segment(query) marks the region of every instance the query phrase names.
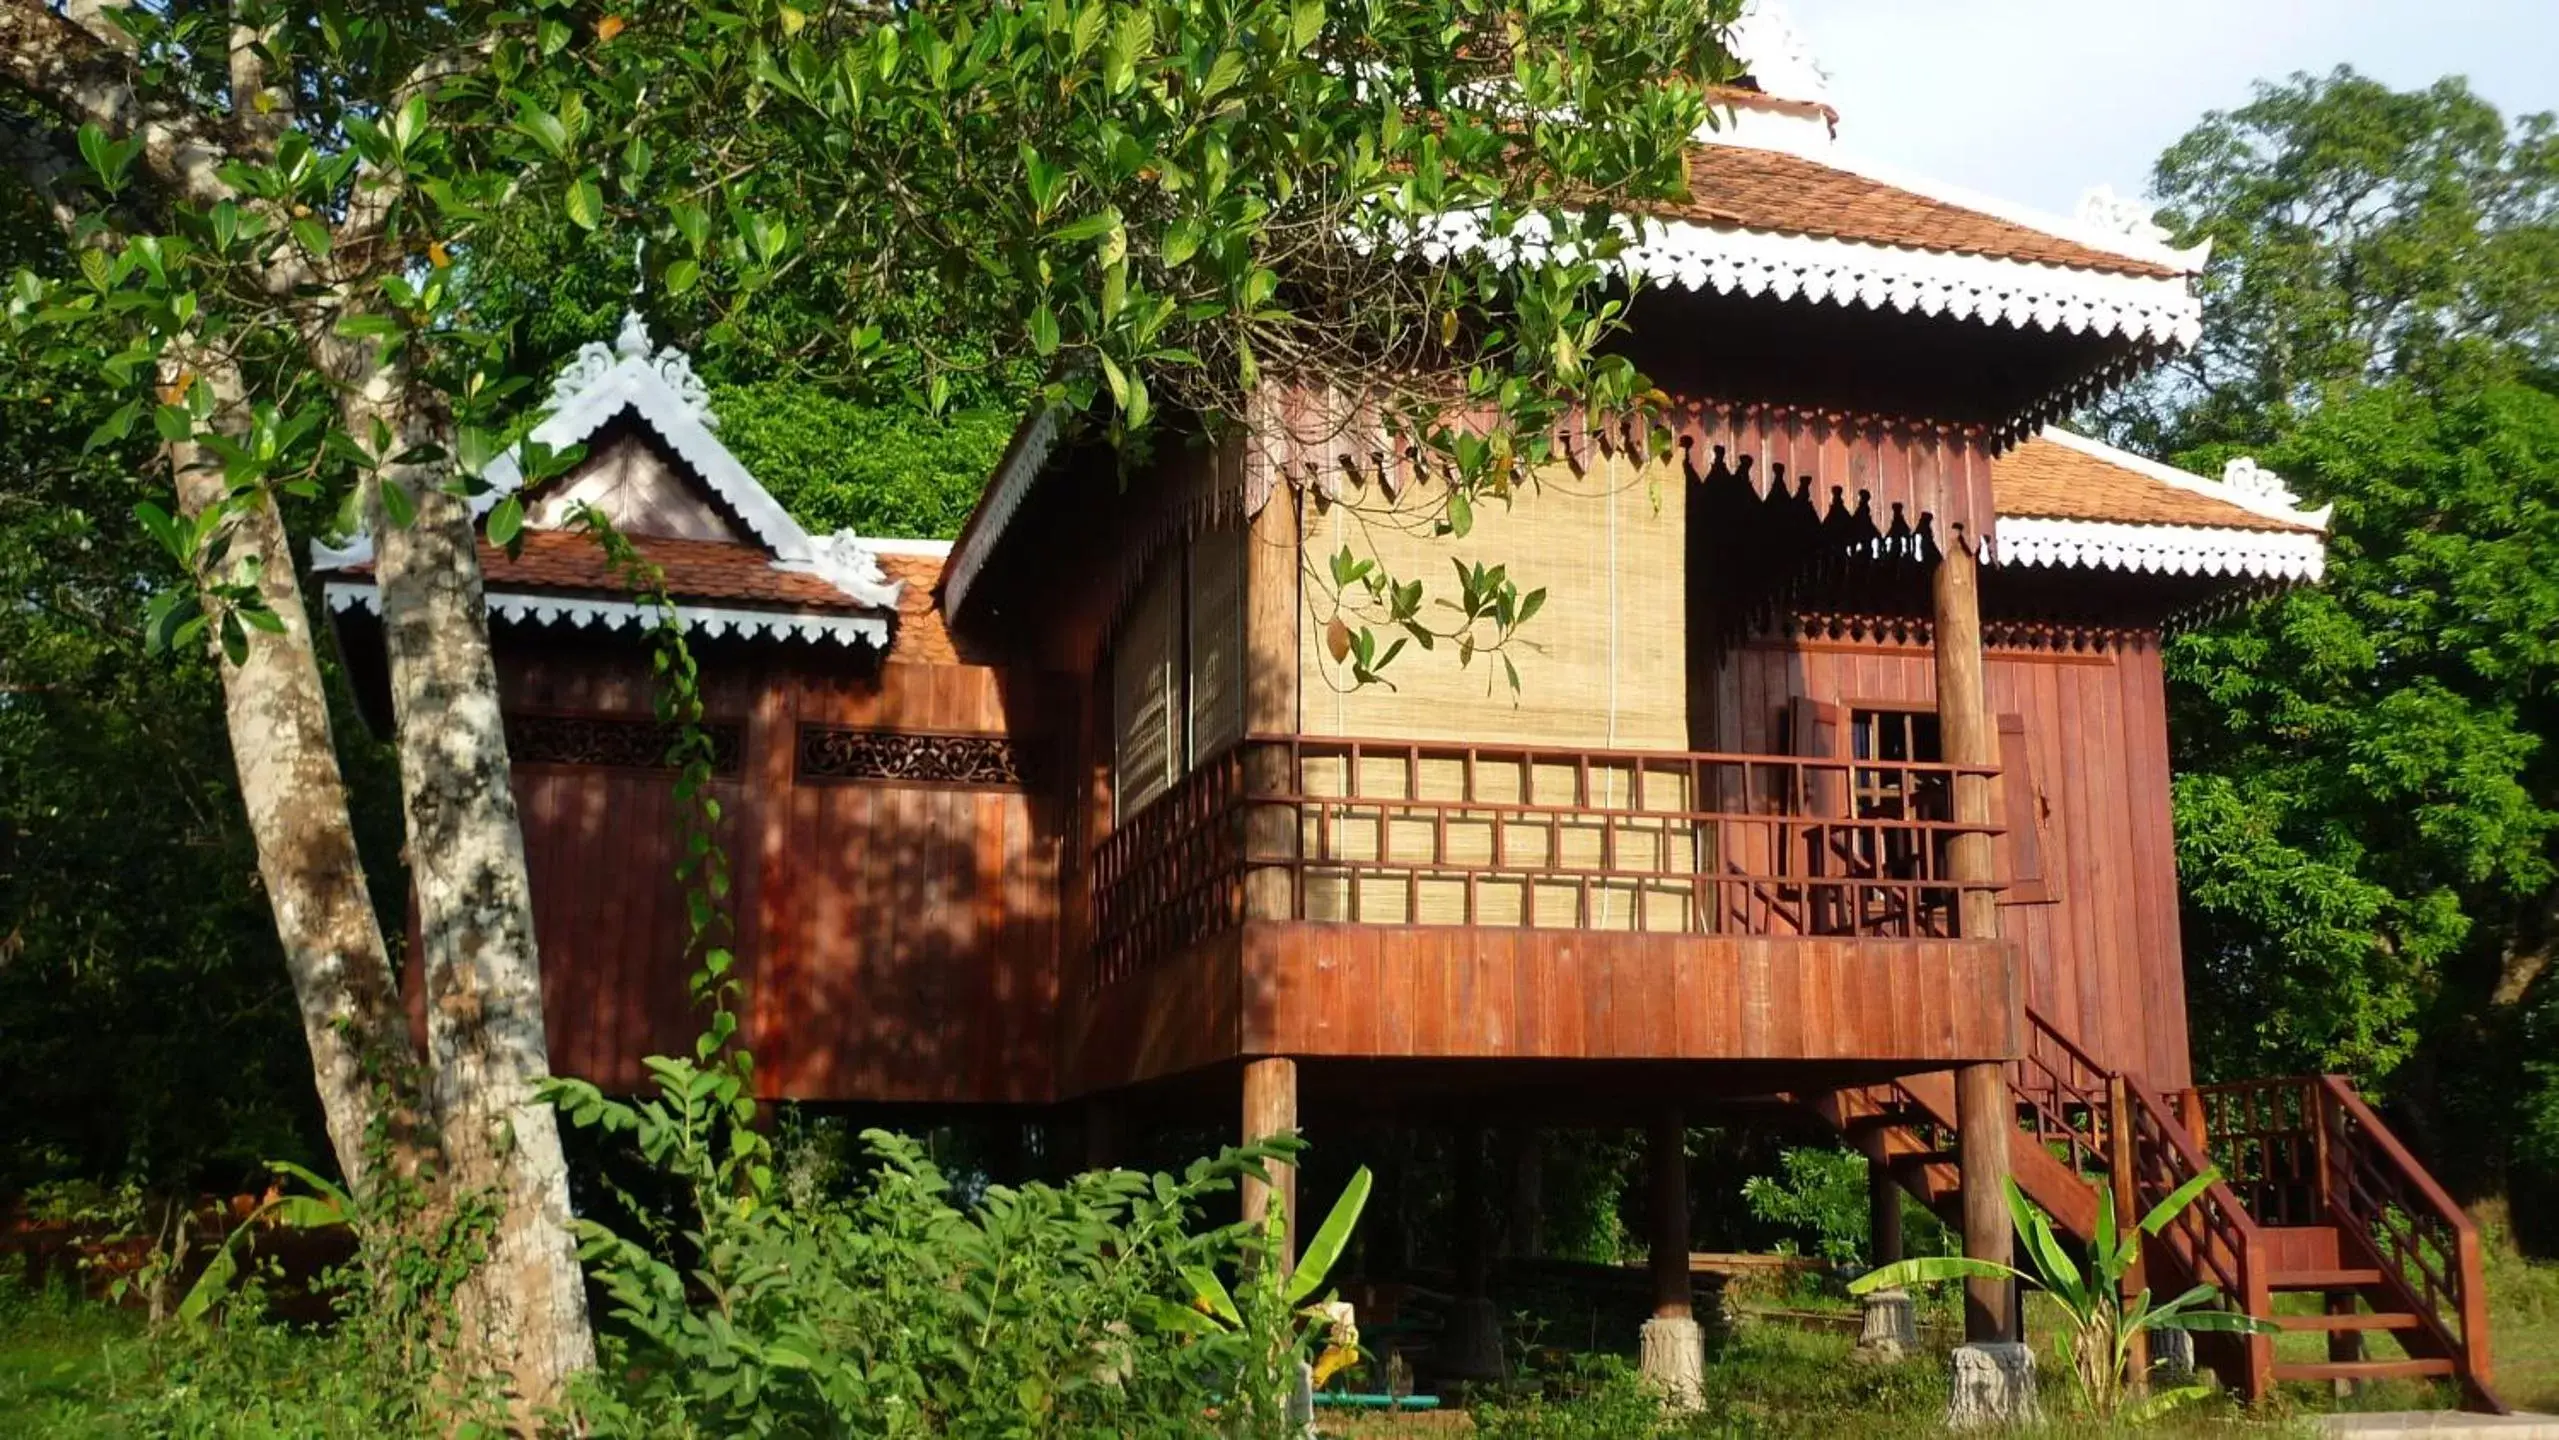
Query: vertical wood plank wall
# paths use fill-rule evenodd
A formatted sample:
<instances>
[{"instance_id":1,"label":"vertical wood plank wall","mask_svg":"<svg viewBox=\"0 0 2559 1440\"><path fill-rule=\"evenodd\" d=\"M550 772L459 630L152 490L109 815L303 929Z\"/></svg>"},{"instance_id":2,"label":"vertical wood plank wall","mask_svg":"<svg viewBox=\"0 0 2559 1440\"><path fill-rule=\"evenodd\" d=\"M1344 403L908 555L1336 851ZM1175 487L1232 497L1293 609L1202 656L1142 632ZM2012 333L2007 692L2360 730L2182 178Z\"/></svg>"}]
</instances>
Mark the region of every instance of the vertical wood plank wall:
<instances>
[{"instance_id":1,"label":"vertical wood plank wall","mask_svg":"<svg viewBox=\"0 0 2559 1440\"><path fill-rule=\"evenodd\" d=\"M2060 897L2050 904L2008 904L2002 911L2003 934L2025 949L2031 1003L2105 1064L2135 1070L2153 1085L2178 1088L2191 1080L2170 816L2165 696L2156 639L2137 636L2104 649L2081 652L1993 647L1986 659L1986 682L1991 710L2023 718L2034 774L2049 810L2044 863ZM1728 650L1710 678L1711 710L1700 729L1700 746L1725 751L1780 751L1786 745L1780 717L1795 696L1845 706L1933 706L1935 668L1925 645L1818 640L1762 640Z\"/></svg>"},{"instance_id":2,"label":"vertical wood plank wall","mask_svg":"<svg viewBox=\"0 0 2559 1440\"><path fill-rule=\"evenodd\" d=\"M738 955L748 984L746 1020L766 1094L825 1100L1042 1102L1052 1098L1057 981L1057 820L1027 789L795 777L799 726L1003 735L1033 751L1028 719L1043 710L1036 695L1010 694L997 670L966 664L879 662L806 647L701 645L707 714L746 730L740 774L716 785L733 872ZM685 1051L700 1027L686 1002L683 899L672 877L678 843L671 774L584 766L518 765L516 775L544 965L546 1018L554 1068L626 1090L642 1082L641 1056ZM509 710L646 717L651 706L644 652L585 643L500 642L501 681Z\"/></svg>"}]
</instances>

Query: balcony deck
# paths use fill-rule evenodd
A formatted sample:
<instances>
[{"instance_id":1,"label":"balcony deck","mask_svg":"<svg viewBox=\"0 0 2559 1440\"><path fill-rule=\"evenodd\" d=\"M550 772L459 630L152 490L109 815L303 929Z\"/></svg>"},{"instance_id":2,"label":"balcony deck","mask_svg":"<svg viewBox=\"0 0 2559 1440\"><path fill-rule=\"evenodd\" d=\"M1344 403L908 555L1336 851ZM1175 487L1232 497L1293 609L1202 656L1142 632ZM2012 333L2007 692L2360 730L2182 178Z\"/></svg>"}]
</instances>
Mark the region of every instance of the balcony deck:
<instances>
[{"instance_id":1,"label":"balcony deck","mask_svg":"<svg viewBox=\"0 0 2559 1440\"><path fill-rule=\"evenodd\" d=\"M1258 737L1200 770L1111 835L1094 857L1092 980L1068 1046L1075 1089L1131 1083L1241 1056L1479 1059L1887 1061L1912 1070L2019 1053L2024 989L2013 946L1959 934L1959 886L1945 874L1950 839L1989 830L1940 819L1955 778L1993 773L1932 764L1286 737Z\"/></svg>"}]
</instances>

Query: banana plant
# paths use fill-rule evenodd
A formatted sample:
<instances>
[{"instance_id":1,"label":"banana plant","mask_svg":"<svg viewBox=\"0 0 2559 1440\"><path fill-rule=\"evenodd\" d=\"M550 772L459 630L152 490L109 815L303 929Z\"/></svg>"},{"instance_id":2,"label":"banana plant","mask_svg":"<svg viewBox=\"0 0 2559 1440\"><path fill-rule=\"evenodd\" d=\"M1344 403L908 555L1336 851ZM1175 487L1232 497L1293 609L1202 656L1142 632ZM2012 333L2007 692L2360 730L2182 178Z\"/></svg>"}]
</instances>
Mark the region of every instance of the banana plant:
<instances>
[{"instance_id":1,"label":"banana plant","mask_svg":"<svg viewBox=\"0 0 2559 1440\"><path fill-rule=\"evenodd\" d=\"M2070 1331L2055 1340L2056 1358L2070 1370L2089 1409L2098 1416L2143 1422L2209 1393L2207 1385L2188 1385L2160 1390L2127 1408L2133 1393L2131 1362L2135 1338L2156 1331L2259 1333L2275 1329L2269 1322L2212 1305L2220 1292L2202 1283L2163 1303L2156 1303L2148 1286L2126 1301L2124 1280L2139 1260L2142 1236L2155 1236L2221 1177L2209 1168L2161 1200L2131 1228L2120 1229L2110 1186L2097 1187L2098 1215L2084 1268L2065 1246L2048 1216L2025 1197L2012 1178L2006 1185L2006 1198L2033 1272L1996 1262L1959 1256L1920 1257L1880 1267L1851 1282L1849 1291L1859 1296L1883 1288L1971 1278L2016 1279L2052 1295L2070 1320Z\"/></svg>"},{"instance_id":2,"label":"banana plant","mask_svg":"<svg viewBox=\"0 0 2559 1440\"><path fill-rule=\"evenodd\" d=\"M1184 1266L1179 1273L1192 1292L1188 1306L1165 1304L1158 1313L1158 1323L1202 1336L1244 1341L1248 1373L1235 1398L1248 1408L1253 1401L1294 1387L1299 1365L1310 1366L1312 1384L1318 1388L1360 1358L1355 1320L1349 1305L1318 1298L1344 1251L1368 1200L1374 1181L1364 1165L1355 1172L1293 1268L1283 1273L1258 1258L1277 1254L1286 1241L1286 1216L1276 1202L1265 1216L1256 1248L1247 1254L1233 1291L1211 1266Z\"/></svg>"}]
</instances>

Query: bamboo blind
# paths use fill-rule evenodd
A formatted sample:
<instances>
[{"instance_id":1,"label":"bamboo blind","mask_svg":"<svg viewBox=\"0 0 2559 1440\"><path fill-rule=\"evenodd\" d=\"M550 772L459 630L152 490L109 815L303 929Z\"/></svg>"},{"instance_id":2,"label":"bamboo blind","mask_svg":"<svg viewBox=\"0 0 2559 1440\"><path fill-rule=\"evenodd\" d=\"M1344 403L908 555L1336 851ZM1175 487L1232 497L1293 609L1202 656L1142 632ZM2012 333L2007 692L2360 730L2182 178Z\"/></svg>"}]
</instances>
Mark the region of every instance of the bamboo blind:
<instances>
[{"instance_id":1,"label":"bamboo blind","mask_svg":"<svg viewBox=\"0 0 2559 1440\"><path fill-rule=\"evenodd\" d=\"M1347 494L1343 502L1310 510L1306 547L1317 566L1346 545L1401 578L1421 578L1433 600L1455 593L1450 561L1506 566L1523 592L1543 587L1548 599L1509 653L1522 678L1516 704L1496 657L1480 655L1464 669L1447 643L1427 652L1410 645L1385 674L1392 684L1359 687L1325 649L1326 598L1311 579L1301 632L1301 728L1304 733L1452 740L1492 738L1525 744L1680 750L1688 747L1685 546L1687 485L1676 460L1645 466L1601 457L1582 473L1554 463L1506 509L1492 500L1476 505L1473 529L1463 540L1432 534L1428 519L1444 502L1435 486L1416 487L1390 503L1372 487ZM1444 626L1450 613L1433 607L1431 623Z\"/></svg>"},{"instance_id":2,"label":"bamboo blind","mask_svg":"<svg viewBox=\"0 0 2559 1440\"><path fill-rule=\"evenodd\" d=\"M1182 710L1178 700L1177 647L1181 573L1176 565L1159 560L1139 587L1112 641L1112 663L1115 743L1113 772L1114 804L1117 817L1123 822L1165 791L1177 777L1183 753L1180 734Z\"/></svg>"},{"instance_id":3,"label":"bamboo blind","mask_svg":"<svg viewBox=\"0 0 2559 1440\"><path fill-rule=\"evenodd\" d=\"M1424 487L1388 502L1371 487L1310 516L1307 546L1317 563L1346 546L1401 578L1422 578L1432 598L1455 593L1450 562L1506 566L1524 593L1542 586L1548 597L1509 653L1522 682L1515 700L1497 658L1480 654L1462 669L1451 647L1408 648L1385 674L1392 685L1356 686L1324 648L1325 597L1309 584L1311 612L1301 627L1301 729L1309 734L1682 751L1688 747L1684 473L1675 461L1646 466L1601 457L1582 473L1555 463L1509 507L1480 504L1464 540L1433 534L1424 522L1444 498ZM1355 778L1340 757L1309 760L1308 794L1450 801L1469 797L1462 765L1474 763L1474 800L1576 808L1694 810L1685 776L1648 773L1638 796L1631 766L1531 766L1517 760L1419 760L1375 754ZM1593 928L1678 929L1695 900L1692 876L1704 865L1693 825L1665 817L1617 825L1613 868L1661 874L1612 879L1594 891ZM1448 821L1447 860L1534 869L1602 865L1602 826L1559 815L1529 823L1464 813ZM1386 923L1464 923L1466 881L1456 876L1418 881L1309 875L1308 918L1365 918ZM1321 839L1308 832L1303 852L1351 860L1422 862L1433 854L1435 820L1379 821L1373 814ZM1572 886L1532 896L1526 876L1476 881L1477 924L1576 924Z\"/></svg>"}]
</instances>

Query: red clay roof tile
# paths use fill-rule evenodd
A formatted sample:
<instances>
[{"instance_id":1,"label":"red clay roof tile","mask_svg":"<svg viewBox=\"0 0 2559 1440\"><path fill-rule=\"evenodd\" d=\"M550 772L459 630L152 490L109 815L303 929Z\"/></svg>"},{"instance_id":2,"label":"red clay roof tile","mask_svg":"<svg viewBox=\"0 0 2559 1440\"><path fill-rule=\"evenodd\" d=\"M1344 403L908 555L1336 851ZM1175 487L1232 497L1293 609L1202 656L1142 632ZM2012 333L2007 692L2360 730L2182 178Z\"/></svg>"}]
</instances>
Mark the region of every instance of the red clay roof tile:
<instances>
[{"instance_id":1,"label":"red clay roof tile","mask_svg":"<svg viewBox=\"0 0 2559 1440\"><path fill-rule=\"evenodd\" d=\"M2045 232L1785 152L1731 144L1703 144L1690 147L1687 158L1691 201L1665 209L1673 217L1699 223L2048 263L2139 276L2166 277L2178 273L2164 266L2090 247Z\"/></svg>"},{"instance_id":2,"label":"red clay roof tile","mask_svg":"<svg viewBox=\"0 0 2559 1440\"><path fill-rule=\"evenodd\" d=\"M2051 440L2036 436L1992 461L1994 501L2000 516L2200 526L2269 531L2318 532L2319 526L2265 515L2229 501L2173 485L2155 476Z\"/></svg>"}]
</instances>

